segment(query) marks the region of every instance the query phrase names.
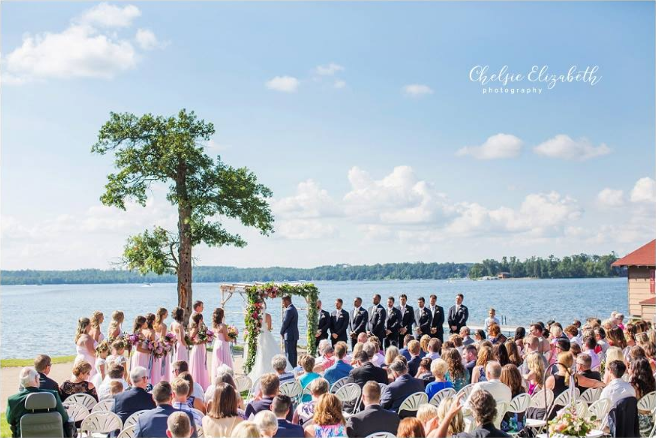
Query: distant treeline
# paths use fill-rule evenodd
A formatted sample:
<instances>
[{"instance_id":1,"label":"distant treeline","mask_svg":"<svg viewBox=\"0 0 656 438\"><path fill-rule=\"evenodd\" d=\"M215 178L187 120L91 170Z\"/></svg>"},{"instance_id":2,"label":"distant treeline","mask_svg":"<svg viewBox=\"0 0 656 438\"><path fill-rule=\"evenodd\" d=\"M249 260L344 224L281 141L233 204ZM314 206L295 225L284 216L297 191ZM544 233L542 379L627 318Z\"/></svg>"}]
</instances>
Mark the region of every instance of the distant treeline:
<instances>
[{"instance_id":1,"label":"distant treeline","mask_svg":"<svg viewBox=\"0 0 656 438\"><path fill-rule=\"evenodd\" d=\"M505 257L500 261L487 259L479 263L398 263L367 265L342 265L324 266L308 269L302 269L278 267L262 268L244 268L209 266L196 266L193 272L194 282L235 282L307 280L311 281L382 280L441 279L491 276L495 276L502 272L507 272L513 277L563 278L606 277L622 275L620 271L609 266L618 258L613 254L601 256L580 254L560 259L551 256L546 259L534 257L521 261L514 257ZM120 283L175 283L178 279L173 275L158 276L153 274L142 276L135 272L116 270L85 269L70 271L46 271L38 270L0 271L0 285L56 284L97 284Z\"/></svg>"}]
</instances>

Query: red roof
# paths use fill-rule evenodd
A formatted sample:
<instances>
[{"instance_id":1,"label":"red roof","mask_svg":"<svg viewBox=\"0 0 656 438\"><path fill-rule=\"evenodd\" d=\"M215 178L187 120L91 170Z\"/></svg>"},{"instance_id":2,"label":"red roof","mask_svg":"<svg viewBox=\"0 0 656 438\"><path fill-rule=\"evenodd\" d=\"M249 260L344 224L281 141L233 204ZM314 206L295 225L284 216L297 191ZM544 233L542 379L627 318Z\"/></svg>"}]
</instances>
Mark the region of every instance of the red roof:
<instances>
[{"instance_id":1,"label":"red roof","mask_svg":"<svg viewBox=\"0 0 656 438\"><path fill-rule=\"evenodd\" d=\"M656 297L652 297L652 298L647 299L640 302L639 304L644 305L656 305Z\"/></svg>"},{"instance_id":2,"label":"red roof","mask_svg":"<svg viewBox=\"0 0 656 438\"><path fill-rule=\"evenodd\" d=\"M612 266L656 266L656 239L655 239L613 263Z\"/></svg>"}]
</instances>

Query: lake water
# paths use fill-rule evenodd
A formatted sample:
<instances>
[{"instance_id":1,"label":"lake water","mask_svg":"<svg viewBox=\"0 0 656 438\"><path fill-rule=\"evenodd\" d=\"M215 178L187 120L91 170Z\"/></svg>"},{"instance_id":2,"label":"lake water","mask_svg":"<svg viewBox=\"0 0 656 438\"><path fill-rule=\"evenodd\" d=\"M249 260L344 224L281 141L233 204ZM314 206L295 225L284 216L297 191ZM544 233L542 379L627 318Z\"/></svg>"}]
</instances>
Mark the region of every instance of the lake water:
<instances>
[{"instance_id":1,"label":"lake water","mask_svg":"<svg viewBox=\"0 0 656 438\"><path fill-rule=\"evenodd\" d=\"M506 317L505 324L513 326L526 325L533 321L554 319L568 325L572 320L593 316L604 319L614 310L627 314L627 280L623 278L604 279L469 281L424 280L394 281L315 282L326 310L333 311L336 297L344 300L346 310L351 311L354 297L360 296L369 308L373 294L380 293L384 300L390 295L398 297L402 292L409 296L409 304L416 306L416 299L421 296L426 298L434 292L438 297L438 303L446 309L452 305L456 293L462 292L470 312L469 325L482 325L489 307L496 307L498 315ZM0 290L1 304L1 333L0 356L4 358L29 358L41 353L57 356L74 354L75 347L73 343L77 319L81 316L90 316L93 311L100 310L105 314L104 333L106 332L112 310L123 310L126 317L123 329L129 332L135 315L155 312L158 307L174 308L177 303L176 284L154 284L149 287L137 284L4 286ZM212 310L220 304L221 296L218 283L198 283L193 286L194 299L205 301L205 322L210 320ZM243 330L244 299L236 294L226 305L227 321ZM269 311L273 317L275 332L280 323L280 299L269 300ZM299 329L305 331L305 312L300 311ZM303 307L300 297L295 297L296 307Z\"/></svg>"}]
</instances>

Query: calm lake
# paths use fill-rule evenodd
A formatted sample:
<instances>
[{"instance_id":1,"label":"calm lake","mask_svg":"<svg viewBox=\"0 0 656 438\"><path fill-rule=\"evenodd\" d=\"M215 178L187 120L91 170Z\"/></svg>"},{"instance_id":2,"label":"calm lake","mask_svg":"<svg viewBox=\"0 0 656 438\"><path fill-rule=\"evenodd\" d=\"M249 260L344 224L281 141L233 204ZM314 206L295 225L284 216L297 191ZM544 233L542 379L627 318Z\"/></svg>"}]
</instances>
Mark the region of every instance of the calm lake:
<instances>
[{"instance_id":1,"label":"calm lake","mask_svg":"<svg viewBox=\"0 0 656 438\"><path fill-rule=\"evenodd\" d=\"M497 308L497 316L505 316L505 324L511 326L526 325L533 321L555 319L566 325L573 320L593 316L604 319L614 310L627 314L627 278L605 279L458 281L433 280L391 281L316 282L326 310L333 311L335 298L343 298L347 312L351 310L354 297L360 296L369 308L373 294L380 293L384 299L390 295L398 297L402 292L409 296L409 304L416 306L416 299L421 296L426 298L434 292L438 297L438 303L447 309L453 304L456 293L462 292L470 312L469 325L482 325L489 307ZM42 352L54 356L75 354L74 338L77 319L81 316L90 316L93 311L100 310L105 314L104 333L106 333L112 311L123 310L126 317L123 329L130 332L135 315L155 312L158 307L174 308L177 302L176 284L155 284L148 286L137 284L101 285L3 286L0 291L1 303L1 333L0 356L4 358L30 358ZM205 302L204 320L210 321L212 310L220 304L221 296L218 283L198 283L193 286L194 298ZM243 317L244 299L236 294L226 305L227 321L243 331ZM269 300L269 311L273 317L275 333L280 322L281 299ZM300 311L299 330L305 332L305 312ZM294 299L297 308L305 307L298 297Z\"/></svg>"}]
</instances>

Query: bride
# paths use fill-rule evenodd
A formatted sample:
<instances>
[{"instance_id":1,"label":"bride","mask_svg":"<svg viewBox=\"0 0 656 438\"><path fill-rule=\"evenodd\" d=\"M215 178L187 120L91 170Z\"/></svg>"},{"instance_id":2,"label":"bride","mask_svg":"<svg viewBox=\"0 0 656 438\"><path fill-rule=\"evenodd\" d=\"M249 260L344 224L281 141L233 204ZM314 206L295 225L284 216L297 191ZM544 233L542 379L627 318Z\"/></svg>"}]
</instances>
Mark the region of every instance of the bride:
<instances>
[{"instance_id":1,"label":"bride","mask_svg":"<svg viewBox=\"0 0 656 438\"><path fill-rule=\"evenodd\" d=\"M248 376L253 382L266 373L275 373L272 364L272 360L275 355L283 354L272 333L272 324L271 315L266 312L266 303L264 307L263 325L258 336L256 341L257 351L254 364L252 369ZM286 371L292 371L291 365L288 360Z\"/></svg>"}]
</instances>

